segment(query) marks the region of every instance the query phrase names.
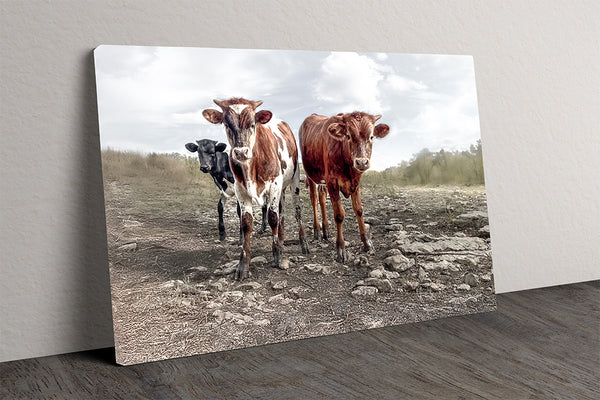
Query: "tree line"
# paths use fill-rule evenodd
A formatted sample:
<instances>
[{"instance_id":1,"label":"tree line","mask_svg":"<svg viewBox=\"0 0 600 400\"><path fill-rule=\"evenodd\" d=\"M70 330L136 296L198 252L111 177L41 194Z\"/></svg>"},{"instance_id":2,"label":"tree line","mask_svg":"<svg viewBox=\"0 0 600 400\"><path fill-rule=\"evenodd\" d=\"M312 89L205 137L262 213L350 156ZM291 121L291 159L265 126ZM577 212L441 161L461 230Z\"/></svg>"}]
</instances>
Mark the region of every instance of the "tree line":
<instances>
[{"instance_id":1,"label":"tree line","mask_svg":"<svg viewBox=\"0 0 600 400\"><path fill-rule=\"evenodd\" d=\"M442 184L459 185L484 185L484 177L481 140L479 140L467 150L459 151L449 151L442 149L434 153L426 148L413 155L409 161L403 161L396 166L388 168L382 171L370 171L363 176L362 183L371 186L383 184L392 184L401 186L412 185L438 185Z\"/></svg>"}]
</instances>

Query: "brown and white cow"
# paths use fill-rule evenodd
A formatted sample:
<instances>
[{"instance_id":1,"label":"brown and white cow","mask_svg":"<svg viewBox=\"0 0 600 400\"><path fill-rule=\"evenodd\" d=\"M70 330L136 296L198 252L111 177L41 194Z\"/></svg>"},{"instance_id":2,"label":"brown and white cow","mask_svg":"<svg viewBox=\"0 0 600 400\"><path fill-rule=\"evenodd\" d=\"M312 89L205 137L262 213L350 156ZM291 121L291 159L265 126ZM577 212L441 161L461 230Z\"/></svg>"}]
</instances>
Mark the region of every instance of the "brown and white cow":
<instances>
[{"instance_id":1,"label":"brown and white cow","mask_svg":"<svg viewBox=\"0 0 600 400\"><path fill-rule=\"evenodd\" d=\"M283 208L285 189L292 184L295 215L299 229L299 239L303 254L309 252L301 220L301 204L299 200L299 183L298 150L292 131L286 122L274 120L271 112L266 110L256 111L263 101L252 101L241 98L233 98L225 101L212 100L223 110L207 109L203 111L203 116L213 124L223 124L231 147L229 162L235 178L234 189L242 211L241 226L244 237L240 259L235 278L241 280L249 276L250 256L250 240L253 223L252 206L254 201L262 206L268 200L268 223L272 230L274 265L279 267L284 238L284 227Z\"/></svg>"},{"instance_id":2,"label":"brown and white cow","mask_svg":"<svg viewBox=\"0 0 600 400\"><path fill-rule=\"evenodd\" d=\"M314 114L305 119L299 130L299 138L304 169L309 179L311 201L313 209L315 236L318 240L319 226L317 208L317 197L320 201L323 221L323 238L327 238L328 221L324 210L325 192L317 189L317 185L326 185L332 203L337 230L336 250L338 262L345 262L347 258L342 228L345 213L339 196L340 190L347 199L351 195L353 209L357 218L361 238L366 252L372 249L369 230L363 221L363 209L360 197L359 183L362 175L370 166L373 138L384 138L389 132L389 126L384 124L374 124L382 115L371 115L360 111L328 117Z\"/></svg>"}]
</instances>

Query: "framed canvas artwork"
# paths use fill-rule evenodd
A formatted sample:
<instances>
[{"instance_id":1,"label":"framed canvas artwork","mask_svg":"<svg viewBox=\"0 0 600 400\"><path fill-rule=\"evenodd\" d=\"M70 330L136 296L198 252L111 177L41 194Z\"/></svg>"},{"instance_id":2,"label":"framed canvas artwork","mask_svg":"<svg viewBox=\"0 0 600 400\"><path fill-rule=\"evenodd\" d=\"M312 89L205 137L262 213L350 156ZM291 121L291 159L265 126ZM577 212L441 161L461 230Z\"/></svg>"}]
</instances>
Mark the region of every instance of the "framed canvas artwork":
<instances>
[{"instance_id":1,"label":"framed canvas artwork","mask_svg":"<svg viewBox=\"0 0 600 400\"><path fill-rule=\"evenodd\" d=\"M117 46L100 46L94 51L115 341L117 362L124 365L413 322L496 309L473 59L469 56L377 53Z\"/></svg>"}]
</instances>

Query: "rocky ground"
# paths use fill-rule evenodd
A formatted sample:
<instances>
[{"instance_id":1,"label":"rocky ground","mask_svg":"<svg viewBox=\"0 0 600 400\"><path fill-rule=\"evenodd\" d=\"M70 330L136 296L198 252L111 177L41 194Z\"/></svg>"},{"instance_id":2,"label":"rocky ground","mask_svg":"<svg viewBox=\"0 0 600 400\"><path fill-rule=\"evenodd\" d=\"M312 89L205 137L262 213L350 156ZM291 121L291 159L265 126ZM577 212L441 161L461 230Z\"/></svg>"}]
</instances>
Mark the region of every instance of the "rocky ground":
<instances>
[{"instance_id":1,"label":"rocky ground","mask_svg":"<svg viewBox=\"0 0 600 400\"><path fill-rule=\"evenodd\" d=\"M386 195L367 189L362 190L365 219L370 225L375 252L363 253L356 222L349 200L343 203L346 209L345 234L350 260L344 264L335 262L335 243L310 241L311 254L301 255L295 222L290 213L286 221L286 238L283 262L280 269L271 267L271 235L254 233L252 240L252 277L241 283L232 279L239 257L238 224L234 200L226 206L226 225L229 236L224 242L218 241L216 209L177 211L139 212L138 202L143 202L131 187L112 182L106 185L107 219L117 358L120 363L128 364L275 342L418 321L467 313L490 311L495 308L495 301L485 195L483 187L402 188ZM312 239L312 222L306 193L303 193L305 228Z\"/></svg>"}]
</instances>

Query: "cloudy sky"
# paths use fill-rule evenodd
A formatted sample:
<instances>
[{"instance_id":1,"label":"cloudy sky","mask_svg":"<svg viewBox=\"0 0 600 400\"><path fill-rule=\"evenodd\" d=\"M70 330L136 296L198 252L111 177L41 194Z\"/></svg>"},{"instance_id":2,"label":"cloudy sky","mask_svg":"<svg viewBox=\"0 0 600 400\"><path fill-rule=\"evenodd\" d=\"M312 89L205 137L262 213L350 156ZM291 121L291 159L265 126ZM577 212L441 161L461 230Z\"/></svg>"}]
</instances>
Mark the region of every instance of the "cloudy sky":
<instances>
[{"instance_id":1,"label":"cloudy sky","mask_svg":"<svg viewBox=\"0 0 600 400\"><path fill-rule=\"evenodd\" d=\"M426 147L433 151L466 149L480 137L473 62L470 56L335 52L119 46L100 46L95 52L101 147L142 152L178 152L186 155L185 143L203 138L226 141L224 127L211 124L202 117L202 109L218 108L211 100L238 97L265 101L260 109L269 109L275 116L288 122L295 134L304 119L314 112L329 116L342 112L361 111L383 115L379 122L390 125L390 135L374 141L372 169L380 170L396 165Z\"/></svg>"}]
</instances>

